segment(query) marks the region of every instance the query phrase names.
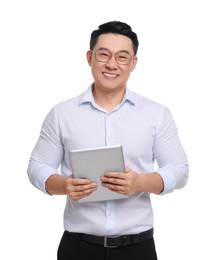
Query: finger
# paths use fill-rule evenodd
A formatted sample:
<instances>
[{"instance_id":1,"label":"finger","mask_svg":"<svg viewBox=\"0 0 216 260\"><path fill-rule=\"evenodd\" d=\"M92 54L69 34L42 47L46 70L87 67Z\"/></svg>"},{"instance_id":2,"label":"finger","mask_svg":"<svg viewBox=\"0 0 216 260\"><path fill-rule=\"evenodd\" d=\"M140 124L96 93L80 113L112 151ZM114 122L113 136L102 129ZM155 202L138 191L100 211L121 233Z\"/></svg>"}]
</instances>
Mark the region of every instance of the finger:
<instances>
[{"instance_id":1,"label":"finger","mask_svg":"<svg viewBox=\"0 0 216 260\"><path fill-rule=\"evenodd\" d=\"M91 189L88 189L80 191L76 191L72 192L71 196L72 195L76 197L83 197L88 195L95 191L95 188Z\"/></svg>"},{"instance_id":2,"label":"finger","mask_svg":"<svg viewBox=\"0 0 216 260\"><path fill-rule=\"evenodd\" d=\"M116 185L120 185L120 186L124 185L125 181L124 179L118 178L104 177L102 177L101 180L102 183L108 183Z\"/></svg>"},{"instance_id":3,"label":"finger","mask_svg":"<svg viewBox=\"0 0 216 260\"><path fill-rule=\"evenodd\" d=\"M85 192L83 191L93 190L97 187L96 183L92 183L88 185L80 185L74 186L74 190L78 192L81 191Z\"/></svg>"},{"instance_id":4,"label":"finger","mask_svg":"<svg viewBox=\"0 0 216 260\"><path fill-rule=\"evenodd\" d=\"M112 179L110 178L115 179L119 179L124 180L126 178L126 174L121 172L106 172L102 178L100 179L105 180L105 178L107 178Z\"/></svg>"},{"instance_id":5,"label":"finger","mask_svg":"<svg viewBox=\"0 0 216 260\"><path fill-rule=\"evenodd\" d=\"M92 183L92 181L88 179L74 178L71 180L69 180L72 184L76 186L83 185L87 185L91 183Z\"/></svg>"},{"instance_id":6,"label":"finger","mask_svg":"<svg viewBox=\"0 0 216 260\"><path fill-rule=\"evenodd\" d=\"M70 191L69 196L71 199L78 200L89 195L97 189L97 186L96 185L93 185L89 186L84 186L86 187L79 186L75 186L73 190Z\"/></svg>"},{"instance_id":7,"label":"finger","mask_svg":"<svg viewBox=\"0 0 216 260\"><path fill-rule=\"evenodd\" d=\"M71 195L75 192L81 192L87 190L91 190L89 191L96 189L97 185L89 180L79 179L70 179L72 180L67 180L67 184L66 188L67 192L66 193L70 195Z\"/></svg>"},{"instance_id":8,"label":"finger","mask_svg":"<svg viewBox=\"0 0 216 260\"><path fill-rule=\"evenodd\" d=\"M119 192L124 193L125 193L125 189L124 186L111 184L112 183L102 183L102 186L107 188L113 191L121 193Z\"/></svg>"}]
</instances>

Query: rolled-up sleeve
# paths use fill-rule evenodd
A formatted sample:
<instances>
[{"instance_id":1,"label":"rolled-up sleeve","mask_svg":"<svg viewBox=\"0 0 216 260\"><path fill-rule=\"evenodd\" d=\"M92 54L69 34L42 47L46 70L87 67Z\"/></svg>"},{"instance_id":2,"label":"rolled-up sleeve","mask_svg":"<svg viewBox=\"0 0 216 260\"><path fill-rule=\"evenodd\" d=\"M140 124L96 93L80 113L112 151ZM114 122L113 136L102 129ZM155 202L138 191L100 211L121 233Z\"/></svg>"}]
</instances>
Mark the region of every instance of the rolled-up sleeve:
<instances>
[{"instance_id":1,"label":"rolled-up sleeve","mask_svg":"<svg viewBox=\"0 0 216 260\"><path fill-rule=\"evenodd\" d=\"M63 156L63 151L64 149L61 140L61 135L56 114L54 107L46 117L42 125L42 126L39 138L31 154L27 170L28 176L30 181L35 187L39 189L45 193L47 193L45 187L45 183L49 176L56 173L59 174L58 168L62 160Z\"/></svg>"},{"instance_id":2,"label":"rolled-up sleeve","mask_svg":"<svg viewBox=\"0 0 216 260\"><path fill-rule=\"evenodd\" d=\"M175 189L179 189L185 186L187 182L189 174L189 169L187 157L185 152L179 139L178 132L176 125L170 112L166 107L161 112L161 116L159 122L157 126L157 131L154 146L154 155L158 165L156 172L160 174L163 180L164 184L164 189L161 195L169 193L175 190Z\"/></svg>"}]
</instances>

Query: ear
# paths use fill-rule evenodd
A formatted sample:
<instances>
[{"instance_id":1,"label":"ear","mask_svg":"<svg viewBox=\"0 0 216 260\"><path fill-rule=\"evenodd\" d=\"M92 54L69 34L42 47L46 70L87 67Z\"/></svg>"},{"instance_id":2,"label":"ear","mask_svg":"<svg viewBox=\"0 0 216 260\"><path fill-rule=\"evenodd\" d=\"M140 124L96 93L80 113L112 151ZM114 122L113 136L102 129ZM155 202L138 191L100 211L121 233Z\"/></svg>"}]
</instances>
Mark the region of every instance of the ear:
<instances>
[{"instance_id":1,"label":"ear","mask_svg":"<svg viewBox=\"0 0 216 260\"><path fill-rule=\"evenodd\" d=\"M88 50L86 54L87 60L88 63L91 68L92 60L92 54L91 50Z\"/></svg>"},{"instance_id":2,"label":"ear","mask_svg":"<svg viewBox=\"0 0 216 260\"><path fill-rule=\"evenodd\" d=\"M137 56L134 56L131 64L131 69L130 70L131 72L135 69L137 62L138 59Z\"/></svg>"}]
</instances>

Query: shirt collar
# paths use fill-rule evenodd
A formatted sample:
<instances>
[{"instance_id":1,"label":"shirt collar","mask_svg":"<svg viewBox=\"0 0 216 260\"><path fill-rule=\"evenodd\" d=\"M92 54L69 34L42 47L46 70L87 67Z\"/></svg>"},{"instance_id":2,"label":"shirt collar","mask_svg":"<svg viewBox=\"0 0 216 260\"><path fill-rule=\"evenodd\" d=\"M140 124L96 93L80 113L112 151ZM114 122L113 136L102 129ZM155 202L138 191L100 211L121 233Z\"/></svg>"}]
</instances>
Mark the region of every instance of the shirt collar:
<instances>
[{"instance_id":1,"label":"shirt collar","mask_svg":"<svg viewBox=\"0 0 216 260\"><path fill-rule=\"evenodd\" d=\"M87 103L92 103L93 106L95 103L94 98L92 92L92 88L93 84L91 84L88 88L83 94L81 97L80 102L80 104ZM130 91L126 86L126 90L124 98L121 104L126 103L124 102L128 102L132 104L133 105L135 105L135 99L132 91Z\"/></svg>"}]
</instances>

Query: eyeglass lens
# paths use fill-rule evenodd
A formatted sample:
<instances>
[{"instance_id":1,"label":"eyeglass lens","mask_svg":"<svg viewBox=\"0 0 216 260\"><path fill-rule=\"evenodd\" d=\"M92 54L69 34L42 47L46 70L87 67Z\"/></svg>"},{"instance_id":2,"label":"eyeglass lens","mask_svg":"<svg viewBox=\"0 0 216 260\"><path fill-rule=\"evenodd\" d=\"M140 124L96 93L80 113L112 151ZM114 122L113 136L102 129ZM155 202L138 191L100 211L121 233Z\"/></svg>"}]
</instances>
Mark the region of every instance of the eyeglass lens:
<instances>
[{"instance_id":1,"label":"eyeglass lens","mask_svg":"<svg viewBox=\"0 0 216 260\"><path fill-rule=\"evenodd\" d=\"M95 55L96 59L100 62L107 62L111 59L112 55L112 54L109 50L103 49L97 49L99 50L95 51ZM115 60L116 60L118 64L126 65L130 62L131 58L131 55L129 53L122 51L118 51L120 52L115 53Z\"/></svg>"}]
</instances>

